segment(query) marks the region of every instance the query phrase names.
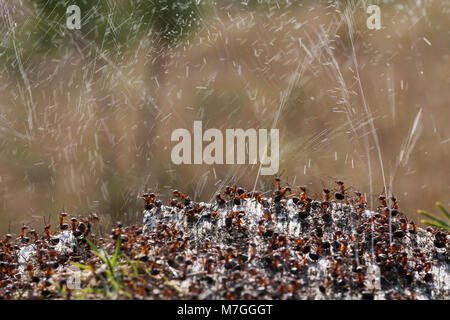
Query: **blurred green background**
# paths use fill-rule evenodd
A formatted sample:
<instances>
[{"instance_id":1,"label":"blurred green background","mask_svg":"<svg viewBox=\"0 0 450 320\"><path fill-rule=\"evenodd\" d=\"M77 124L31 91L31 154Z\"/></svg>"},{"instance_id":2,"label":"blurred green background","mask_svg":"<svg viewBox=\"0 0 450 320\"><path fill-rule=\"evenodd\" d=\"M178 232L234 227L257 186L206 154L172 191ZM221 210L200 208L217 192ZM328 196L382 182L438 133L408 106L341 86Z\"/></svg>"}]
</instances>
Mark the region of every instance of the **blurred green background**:
<instances>
[{"instance_id":1,"label":"blurred green background","mask_svg":"<svg viewBox=\"0 0 450 320\"><path fill-rule=\"evenodd\" d=\"M258 166L242 165L172 165L170 158L172 131L177 128L192 129L193 120L203 120L203 128L278 128L280 132L280 176L286 185L308 185L318 196L323 186L334 188L334 179L343 179L347 186L365 193L377 205L376 198L385 188L399 199L401 210L414 219L418 208L434 211L434 201L450 202L449 148L450 144L450 78L449 3L437 1L239 1L24 0L1 2L0 85L0 232L16 232L23 222L42 226L44 216L56 223L56 215L63 208L75 216L96 212L103 216L105 223L119 219L127 223L140 221L142 204L136 195L145 190L153 190L166 199L175 188L190 194L196 200L209 201L218 189L229 184L266 191L273 189L273 177L258 175ZM68 30L66 26L66 8L73 3L81 8L81 30ZM381 9L381 30L368 30L366 6L377 3Z\"/></svg>"}]
</instances>

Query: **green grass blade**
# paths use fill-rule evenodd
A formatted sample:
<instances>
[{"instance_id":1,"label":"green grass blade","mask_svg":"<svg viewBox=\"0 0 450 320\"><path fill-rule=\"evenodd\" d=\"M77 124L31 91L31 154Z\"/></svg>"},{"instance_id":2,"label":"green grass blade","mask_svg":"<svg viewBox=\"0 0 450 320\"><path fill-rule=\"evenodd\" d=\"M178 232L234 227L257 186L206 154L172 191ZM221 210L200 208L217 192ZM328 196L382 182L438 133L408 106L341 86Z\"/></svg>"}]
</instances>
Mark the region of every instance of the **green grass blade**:
<instances>
[{"instance_id":1,"label":"green grass blade","mask_svg":"<svg viewBox=\"0 0 450 320\"><path fill-rule=\"evenodd\" d=\"M440 208L442 212L446 215L447 219L450 219L450 215L449 213L440 202L436 202L436 206Z\"/></svg>"},{"instance_id":2,"label":"green grass blade","mask_svg":"<svg viewBox=\"0 0 450 320\"><path fill-rule=\"evenodd\" d=\"M94 252L99 253L100 253L97 247L87 238L86 239L86 240L88 244Z\"/></svg>"},{"instance_id":3,"label":"green grass blade","mask_svg":"<svg viewBox=\"0 0 450 320\"><path fill-rule=\"evenodd\" d=\"M111 273L113 272L107 272L107 275L108 279L113 286L115 291L118 292L120 291L120 287L119 285L114 278L113 274Z\"/></svg>"},{"instance_id":4,"label":"green grass blade","mask_svg":"<svg viewBox=\"0 0 450 320\"><path fill-rule=\"evenodd\" d=\"M108 255L105 249L101 249L103 250L103 256L106 262L106 263L112 274L114 273L114 271L111 261L108 256Z\"/></svg>"},{"instance_id":5,"label":"green grass blade","mask_svg":"<svg viewBox=\"0 0 450 320\"><path fill-rule=\"evenodd\" d=\"M139 277L139 274L137 269L135 265L131 259L127 256L124 254L121 255L126 259L128 264L131 265L131 266L133 270L134 275L137 277Z\"/></svg>"},{"instance_id":6,"label":"green grass blade","mask_svg":"<svg viewBox=\"0 0 450 320\"><path fill-rule=\"evenodd\" d=\"M94 253L101 259L102 263L107 264L108 264L108 263L107 259L103 255L99 253Z\"/></svg>"},{"instance_id":7,"label":"green grass blade","mask_svg":"<svg viewBox=\"0 0 450 320\"><path fill-rule=\"evenodd\" d=\"M91 267L86 265L73 262L71 262L71 264L80 268L81 269L88 270L92 270L92 268Z\"/></svg>"},{"instance_id":8,"label":"green grass blade","mask_svg":"<svg viewBox=\"0 0 450 320\"><path fill-rule=\"evenodd\" d=\"M437 222L442 225L447 225L447 223L434 215L423 210L418 210L418 213L427 217Z\"/></svg>"},{"instance_id":9,"label":"green grass blade","mask_svg":"<svg viewBox=\"0 0 450 320\"><path fill-rule=\"evenodd\" d=\"M111 263L113 268L114 268L117 262L119 255L121 247L121 236L119 236L117 240L115 252Z\"/></svg>"},{"instance_id":10,"label":"green grass blade","mask_svg":"<svg viewBox=\"0 0 450 320\"><path fill-rule=\"evenodd\" d=\"M428 220L421 220L421 222L430 226L432 226L448 230L450 230L450 227L448 225L444 225Z\"/></svg>"},{"instance_id":11,"label":"green grass blade","mask_svg":"<svg viewBox=\"0 0 450 320\"><path fill-rule=\"evenodd\" d=\"M88 239L86 237L86 240L88 244L97 256L101 259L103 263L107 264L107 262L105 258L100 252L98 248Z\"/></svg>"}]
</instances>

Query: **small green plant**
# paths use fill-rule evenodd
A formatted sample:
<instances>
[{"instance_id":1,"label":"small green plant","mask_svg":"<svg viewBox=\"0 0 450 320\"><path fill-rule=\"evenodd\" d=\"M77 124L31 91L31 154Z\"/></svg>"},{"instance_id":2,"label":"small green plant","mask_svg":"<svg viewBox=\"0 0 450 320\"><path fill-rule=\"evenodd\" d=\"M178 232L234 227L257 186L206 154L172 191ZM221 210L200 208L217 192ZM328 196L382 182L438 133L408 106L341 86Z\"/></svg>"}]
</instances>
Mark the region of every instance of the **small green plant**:
<instances>
[{"instance_id":1,"label":"small green plant","mask_svg":"<svg viewBox=\"0 0 450 320\"><path fill-rule=\"evenodd\" d=\"M115 250L113 256L109 255L103 247L99 248L94 245L89 239L86 239L88 244L92 250L100 259L102 263L101 268L107 267L103 276L97 276L96 278L99 282L95 283L92 282L83 289L77 291L77 297L84 299L86 294L101 294L106 297L115 299L119 296L123 296L132 299L133 295L129 291L129 286L125 285L124 280L129 279L133 274L136 279L140 276L138 268L139 262L130 259L125 253L121 252L121 248L122 238L119 236L116 242ZM72 264L84 270L94 271L91 266L83 264L72 262ZM150 274L147 270L143 270L148 274Z\"/></svg>"},{"instance_id":2,"label":"small green plant","mask_svg":"<svg viewBox=\"0 0 450 320\"><path fill-rule=\"evenodd\" d=\"M115 275L116 267L118 264L119 256L121 245L121 237L119 236L117 240L115 251L113 256L110 258L108 254L104 248L99 249L88 239L86 239L88 244L97 256L101 259L102 263L107 265L108 269L106 273L108 280L112 285L117 294L120 290L120 286L117 281ZM91 267L89 266L77 263L71 263L74 265L82 269L91 270Z\"/></svg>"},{"instance_id":3,"label":"small green plant","mask_svg":"<svg viewBox=\"0 0 450 320\"><path fill-rule=\"evenodd\" d=\"M450 231L450 223L449 221L445 221L436 216L431 213L427 212L423 210L418 210L418 213L431 219L435 221L423 219L421 222L430 226L432 226L444 229L448 231ZM447 219L450 219L450 215L449 213L440 202L436 202L436 206L441 209L442 213L443 212Z\"/></svg>"}]
</instances>

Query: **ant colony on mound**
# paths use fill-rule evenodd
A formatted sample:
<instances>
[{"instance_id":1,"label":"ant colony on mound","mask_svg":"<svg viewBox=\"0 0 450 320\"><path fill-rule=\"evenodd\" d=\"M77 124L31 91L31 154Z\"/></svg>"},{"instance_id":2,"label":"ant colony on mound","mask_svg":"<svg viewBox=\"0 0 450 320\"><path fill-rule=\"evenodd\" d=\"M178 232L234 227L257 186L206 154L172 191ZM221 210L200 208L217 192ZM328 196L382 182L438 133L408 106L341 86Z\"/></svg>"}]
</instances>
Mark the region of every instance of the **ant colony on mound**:
<instances>
[{"instance_id":1,"label":"ant colony on mound","mask_svg":"<svg viewBox=\"0 0 450 320\"><path fill-rule=\"evenodd\" d=\"M76 284L93 298L103 297L149 299L411 299L449 299L450 267L448 257L450 232L435 228L421 229L400 212L397 199L380 196L380 206L369 209L363 195L356 191L350 192L341 181L337 181L336 190L323 189L323 198L312 200L306 187L301 187L296 191L290 187L282 187L276 178L276 189L271 197L264 197L258 192L231 187L216 195L214 203L195 202L181 191L173 191L173 197L164 205L153 192L141 195L145 202L143 224L127 226L118 223L107 239L92 234L100 218L92 214L87 217L71 218L67 225L68 213L60 213L59 231L52 233L50 224L46 226L42 235L25 225L16 239L8 233L0 243L0 298L66 298L78 292L68 285L74 277L72 266L80 266Z\"/></svg>"}]
</instances>

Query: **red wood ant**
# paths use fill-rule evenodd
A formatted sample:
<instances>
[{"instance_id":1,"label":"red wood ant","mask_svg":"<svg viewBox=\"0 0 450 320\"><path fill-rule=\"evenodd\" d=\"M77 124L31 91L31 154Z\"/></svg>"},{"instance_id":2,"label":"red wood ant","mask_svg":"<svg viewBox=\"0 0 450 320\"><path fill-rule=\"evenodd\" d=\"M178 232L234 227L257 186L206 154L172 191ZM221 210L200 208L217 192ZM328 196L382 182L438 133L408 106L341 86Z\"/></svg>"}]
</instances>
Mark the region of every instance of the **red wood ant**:
<instances>
[{"instance_id":1,"label":"red wood ant","mask_svg":"<svg viewBox=\"0 0 450 320\"><path fill-rule=\"evenodd\" d=\"M380 195L379 198L380 201L383 207L387 207L387 203L386 198L384 195Z\"/></svg>"},{"instance_id":2,"label":"red wood ant","mask_svg":"<svg viewBox=\"0 0 450 320\"><path fill-rule=\"evenodd\" d=\"M335 193L335 196L337 200L344 200L345 198L346 193L345 191L344 182L342 181L335 181L336 184L339 185L340 191Z\"/></svg>"},{"instance_id":3,"label":"red wood ant","mask_svg":"<svg viewBox=\"0 0 450 320\"><path fill-rule=\"evenodd\" d=\"M305 202L307 201L307 197L306 190L307 190L306 186L301 186L299 187L302 192L300 194L301 201Z\"/></svg>"}]
</instances>

